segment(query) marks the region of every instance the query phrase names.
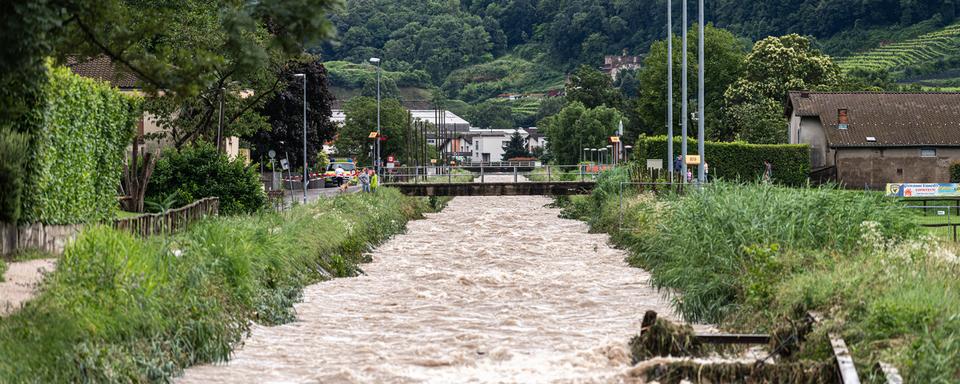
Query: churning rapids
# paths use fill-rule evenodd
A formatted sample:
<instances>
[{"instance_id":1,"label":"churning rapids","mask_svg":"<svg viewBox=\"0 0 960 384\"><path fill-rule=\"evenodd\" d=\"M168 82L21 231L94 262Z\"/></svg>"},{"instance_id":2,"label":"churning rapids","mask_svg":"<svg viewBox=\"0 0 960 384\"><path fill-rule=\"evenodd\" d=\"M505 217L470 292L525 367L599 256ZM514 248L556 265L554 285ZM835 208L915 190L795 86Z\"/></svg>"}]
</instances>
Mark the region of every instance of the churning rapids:
<instances>
[{"instance_id":1,"label":"churning rapids","mask_svg":"<svg viewBox=\"0 0 960 384\"><path fill-rule=\"evenodd\" d=\"M461 197L453 199L445 210L409 224L407 233L395 237L372 252L373 262L362 266L367 275L333 280L306 287L303 302L295 306L299 318L293 323L272 327L257 326L229 363L188 368L180 383L460 383L464 382L499 383L622 383L631 361L627 341L639 330L641 316L648 308L675 319L664 297L649 286L647 273L624 263L625 253L609 246L606 234L589 234L585 223L558 218L558 209L544 207L552 201L545 197Z\"/></svg>"}]
</instances>

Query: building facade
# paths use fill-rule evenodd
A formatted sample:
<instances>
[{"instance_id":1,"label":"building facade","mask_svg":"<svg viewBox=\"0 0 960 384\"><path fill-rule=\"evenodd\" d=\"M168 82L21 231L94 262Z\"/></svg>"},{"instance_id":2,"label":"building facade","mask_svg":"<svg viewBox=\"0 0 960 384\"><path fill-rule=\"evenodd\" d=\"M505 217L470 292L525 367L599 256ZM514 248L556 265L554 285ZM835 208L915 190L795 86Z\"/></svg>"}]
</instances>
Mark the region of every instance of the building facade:
<instances>
[{"instance_id":1,"label":"building facade","mask_svg":"<svg viewBox=\"0 0 960 384\"><path fill-rule=\"evenodd\" d=\"M790 120L788 137L790 143L809 144L812 175L814 179L836 181L850 188L882 189L886 183L926 183L949 182L949 165L960 160L960 93L892 93L870 92L841 93L790 91L786 114Z\"/></svg>"}]
</instances>

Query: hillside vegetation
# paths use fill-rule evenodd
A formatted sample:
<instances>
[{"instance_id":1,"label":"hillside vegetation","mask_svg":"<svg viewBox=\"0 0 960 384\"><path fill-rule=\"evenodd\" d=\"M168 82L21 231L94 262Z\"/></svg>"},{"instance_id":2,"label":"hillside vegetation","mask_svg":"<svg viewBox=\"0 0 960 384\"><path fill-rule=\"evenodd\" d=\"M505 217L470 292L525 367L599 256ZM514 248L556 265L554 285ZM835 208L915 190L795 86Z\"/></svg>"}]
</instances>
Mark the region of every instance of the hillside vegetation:
<instances>
[{"instance_id":1,"label":"hillside vegetation","mask_svg":"<svg viewBox=\"0 0 960 384\"><path fill-rule=\"evenodd\" d=\"M878 70L886 70L890 71L903 70L908 67L923 64L957 55L960 51L960 22L937 31L921 35L917 37L894 43L866 51L841 59L838 63L842 69L849 71L855 69Z\"/></svg>"},{"instance_id":2,"label":"hillside vegetation","mask_svg":"<svg viewBox=\"0 0 960 384\"><path fill-rule=\"evenodd\" d=\"M493 97L502 93L544 92L563 88L563 74L559 72L520 58L508 55L488 63L478 64L453 71L444 82L442 87L448 96L467 101L475 101Z\"/></svg>"}]
</instances>

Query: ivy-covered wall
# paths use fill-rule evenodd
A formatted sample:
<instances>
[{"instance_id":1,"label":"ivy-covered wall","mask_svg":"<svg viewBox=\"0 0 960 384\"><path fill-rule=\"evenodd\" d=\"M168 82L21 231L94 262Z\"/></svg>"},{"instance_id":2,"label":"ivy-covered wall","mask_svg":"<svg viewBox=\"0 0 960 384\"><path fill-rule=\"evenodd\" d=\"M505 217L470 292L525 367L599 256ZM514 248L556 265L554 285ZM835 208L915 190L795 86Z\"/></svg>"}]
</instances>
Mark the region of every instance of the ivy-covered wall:
<instances>
[{"instance_id":1,"label":"ivy-covered wall","mask_svg":"<svg viewBox=\"0 0 960 384\"><path fill-rule=\"evenodd\" d=\"M43 91L43 106L39 125L29 131L26 161L23 167L23 188L18 223L42 222L46 224L70 224L101 220L113 217L118 206L117 197L125 151L133 136L136 122L141 113L139 99L124 95L108 84L74 75L67 67L49 68L49 81Z\"/></svg>"},{"instance_id":2,"label":"ivy-covered wall","mask_svg":"<svg viewBox=\"0 0 960 384\"><path fill-rule=\"evenodd\" d=\"M740 180L751 181L760 179L764 171L764 160L771 161L774 181L790 185L802 185L808 181L810 166L810 150L807 144L795 145L787 144L765 145L740 142L709 142L705 142L706 161L709 166L710 176L730 180ZM655 136L653 137L640 137L635 146L634 159L643 163L646 159L667 159L667 136ZM697 139L688 139L688 155L697 155ZM680 154L681 142L680 138L674 138L674 157ZM673 161L665 161L664 167L673 167Z\"/></svg>"}]
</instances>

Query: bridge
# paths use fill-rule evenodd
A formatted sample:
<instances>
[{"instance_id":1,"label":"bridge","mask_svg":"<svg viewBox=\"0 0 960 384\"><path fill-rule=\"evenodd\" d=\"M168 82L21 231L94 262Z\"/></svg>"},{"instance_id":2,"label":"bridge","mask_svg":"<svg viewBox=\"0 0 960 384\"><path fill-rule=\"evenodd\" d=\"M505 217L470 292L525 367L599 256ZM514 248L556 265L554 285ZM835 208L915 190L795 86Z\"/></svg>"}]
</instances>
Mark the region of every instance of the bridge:
<instances>
[{"instance_id":1,"label":"bridge","mask_svg":"<svg viewBox=\"0 0 960 384\"><path fill-rule=\"evenodd\" d=\"M563 166L533 164L495 163L493 164L466 164L462 166L424 167L410 167L390 169L385 170L381 180L381 186L396 188L406 195L417 196L510 196L533 195L576 195L589 194L594 188L596 175L612 166L583 165Z\"/></svg>"},{"instance_id":2,"label":"bridge","mask_svg":"<svg viewBox=\"0 0 960 384\"><path fill-rule=\"evenodd\" d=\"M386 183L382 185L398 189L405 195L416 196L509 196L532 195L577 195L588 194L594 189L595 181L552 181L550 182L496 182L474 183Z\"/></svg>"}]
</instances>

